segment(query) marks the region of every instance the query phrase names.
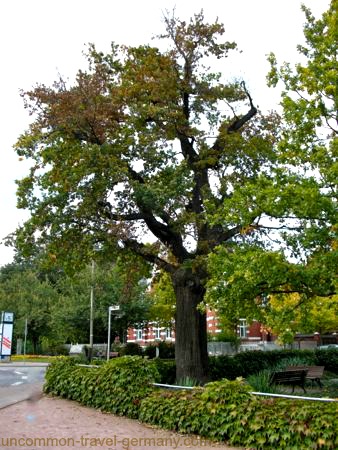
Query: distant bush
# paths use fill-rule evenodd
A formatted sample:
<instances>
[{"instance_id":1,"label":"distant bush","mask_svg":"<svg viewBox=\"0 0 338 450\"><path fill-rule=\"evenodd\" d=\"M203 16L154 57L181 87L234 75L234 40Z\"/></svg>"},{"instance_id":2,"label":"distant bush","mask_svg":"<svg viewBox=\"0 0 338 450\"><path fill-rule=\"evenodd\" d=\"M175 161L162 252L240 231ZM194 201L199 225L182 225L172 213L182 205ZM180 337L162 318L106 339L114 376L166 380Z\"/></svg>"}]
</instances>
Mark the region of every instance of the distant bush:
<instances>
[{"instance_id":1,"label":"distant bush","mask_svg":"<svg viewBox=\"0 0 338 450\"><path fill-rule=\"evenodd\" d=\"M160 358L165 359L174 359L175 357L175 344L170 342L162 341L158 342L158 343L147 346L144 350L144 354L147 356L151 359L156 357L156 348L158 348L159 356Z\"/></svg>"},{"instance_id":2,"label":"distant bush","mask_svg":"<svg viewBox=\"0 0 338 450\"><path fill-rule=\"evenodd\" d=\"M250 375L257 373L261 371L275 366L282 361L292 358L301 358L306 360L308 364L315 364L316 359L314 351L308 350L276 350L274 351L248 351L239 353L233 356L229 356L225 355L209 358L209 376L211 380L218 380L225 378L232 380L240 376L246 378Z\"/></svg>"},{"instance_id":3,"label":"distant bush","mask_svg":"<svg viewBox=\"0 0 338 450\"><path fill-rule=\"evenodd\" d=\"M143 355L143 351L141 346L140 345L136 343L130 342L125 345L121 346L119 350L119 355L122 356L130 355L139 356Z\"/></svg>"},{"instance_id":4,"label":"distant bush","mask_svg":"<svg viewBox=\"0 0 338 450\"><path fill-rule=\"evenodd\" d=\"M238 377L248 378L250 376L265 370L282 369L290 365L324 365L326 370L338 374L338 350L336 349L314 351L310 350L279 350L266 352L260 351L251 351L239 353L233 356L223 355L209 357L209 380L216 381L225 378L230 380L234 380ZM161 359L153 359L157 365L160 375L161 383L168 384L175 384L175 372L176 368L174 360L168 362Z\"/></svg>"},{"instance_id":5,"label":"distant bush","mask_svg":"<svg viewBox=\"0 0 338 450\"><path fill-rule=\"evenodd\" d=\"M315 357L315 364L318 365L325 366L325 370L330 371L336 374L338 374L338 349L336 348L329 348L331 349L319 350L316 349L314 353Z\"/></svg>"},{"instance_id":6,"label":"distant bush","mask_svg":"<svg viewBox=\"0 0 338 450\"><path fill-rule=\"evenodd\" d=\"M174 360L165 360L158 358L157 358L152 360L152 361L155 365L158 371L159 375L159 383L168 384L175 384L176 372L176 365Z\"/></svg>"},{"instance_id":7,"label":"distant bush","mask_svg":"<svg viewBox=\"0 0 338 450\"><path fill-rule=\"evenodd\" d=\"M150 359L152 359L156 357L156 351L157 345L153 344L146 346L144 350L144 355L148 357Z\"/></svg>"}]
</instances>

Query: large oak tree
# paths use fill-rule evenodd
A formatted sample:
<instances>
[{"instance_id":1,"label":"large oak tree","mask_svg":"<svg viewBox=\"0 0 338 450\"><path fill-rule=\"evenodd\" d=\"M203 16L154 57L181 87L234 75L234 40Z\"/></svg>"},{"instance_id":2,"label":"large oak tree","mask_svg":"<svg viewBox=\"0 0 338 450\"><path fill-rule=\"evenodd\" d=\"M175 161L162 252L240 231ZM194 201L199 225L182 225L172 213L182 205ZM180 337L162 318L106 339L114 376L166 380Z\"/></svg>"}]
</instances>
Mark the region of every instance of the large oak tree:
<instances>
[{"instance_id":1,"label":"large oak tree","mask_svg":"<svg viewBox=\"0 0 338 450\"><path fill-rule=\"evenodd\" d=\"M225 29L217 22L207 25L201 12L187 23L173 17L165 18L165 33L161 37L168 45L166 51L150 46L129 47L113 45L110 54L102 54L92 47L88 55L89 69L79 72L73 85L69 87L61 78L51 87L40 85L24 95L35 119L29 130L21 136L16 146L18 154L33 161L30 174L18 184L19 207L31 209L32 217L17 233L16 243L25 254L37 245L43 246L48 256L71 267L99 252L112 259L119 252L133 252L170 274L176 298L176 353L177 377L190 376L202 381L207 378L206 318L204 312L196 307L204 300L208 278L207 257L220 244L228 252L241 243L266 245L266 235L278 228L288 231L287 216L300 213L295 199L289 205L282 193L286 186L292 199L300 195L305 177L290 172L275 146L279 131L279 120L275 114L265 117L259 114L244 82L223 82L223 74L212 72L208 65L217 61L226 76L228 52L237 48L233 42L220 42ZM282 220L272 225L270 217Z\"/></svg>"}]
</instances>

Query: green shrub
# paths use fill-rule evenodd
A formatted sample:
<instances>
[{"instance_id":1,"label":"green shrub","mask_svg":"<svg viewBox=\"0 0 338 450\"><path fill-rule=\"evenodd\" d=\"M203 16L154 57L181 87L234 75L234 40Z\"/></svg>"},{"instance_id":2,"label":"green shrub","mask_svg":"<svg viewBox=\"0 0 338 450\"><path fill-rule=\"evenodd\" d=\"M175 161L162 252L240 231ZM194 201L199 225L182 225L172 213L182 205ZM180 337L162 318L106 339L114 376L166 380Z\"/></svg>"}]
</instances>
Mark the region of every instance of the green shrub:
<instances>
[{"instance_id":1,"label":"green shrub","mask_svg":"<svg viewBox=\"0 0 338 450\"><path fill-rule=\"evenodd\" d=\"M314 353L315 357L315 364L318 365L325 366L325 370L338 374L338 349L332 348L331 349L319 350L316 349Z\"/></svg>"},{"instance_id":2,"label":"green shrub","mask_svg":"<svg viewBox=\"0 0 338 450\"><path fill-rule=\"evenodd\" d=\"M238 377L242 377L246 378L251 375L266 369L271 369L281 362L285 360L285 367L298 358L298 361L303 361L302 364L316 364L318 359L313 351L287 350L277 350L268 352L258 351L244 352L231 356L225 355L209 357L209 380L216 381L225 378L230 380L234 380ZM170 384L174 384L175 380L175 362L173 360L172 365L168 367L158 362L158 367L161 377L161 383ZM325 363L317 365L329 365L327 357ZM333 358L330 367L335 367ZM321 351L321 355L327 350ZM158 359L155 361L162 361Z\"/></svg>"},{"instance_id":3,"label":"green shrub","mask_svg":"<svg viewBox=\"0 0 338 450\"><path fill-rule=\"evenodd\" d=\"M235 357L224 355L219 356L215 356L209 357L209 376L210 380L214 381L219 380L226 378L232 380L241 375L242 371L241 367L239 366L238 362Z\"/></svg>"},{"instance_id":4,"label":"green shrub","mask_svg":"<svg viewBox=\"0 0 338 450\"><path fill-rule=\"evenodd\" d=\"M125 345L121 346L119 352L120 356L124 356L129 355L139 356L143 355L142 347L138 344L133 342L130 342Z\"/></svg>"},{"instance_id":5,"label":"green shrub","mask_svg":"<svg viewBox=\"0 0 338 450\"><path fill-rule=\"evenodd\" d=\"M75 358L69 357L59 357L52 362L47 369L45 377L46 382L44 386L44 390L45 392L71 399L79 400L80 391L79 386L81 386L86 374L86 368L78 366Z\"/></svg>"},{"instance_id":6,"label":"green shrub","mask_svg":"<svg viewBox=\"0 0 338 450\"><path fill-rule=\"evenodd\" d=\"M266 369L274 367L282 361L292 358L303 358L313 364L315 363L315 353L310 350L277 350L273 351L248 351L239 353L233 356L229 356L225 355L209 358L209 375L211 380L218 380L225 378L232 380L240 376L246 378L251 375Z\"/></svg>"},{"instance_id":7,"label":"green shrub","mask_svg":"<svg viewBox=\"0 0 338 450\"><path fill-rule=\"evenodd\" d=\"M176 372L176 365L174 360L165 360L158 358L155 359L151 361L154 363L159 373L159 383L168 384L175 384Z\"/></svg>"},{"instance_id":8,"label":"green shrub","mask_svg":"<svg viewBox=\"0 0 338 450\"><path fill-rule=\"evenodd\" d=\"M163 341L158 344L159 348L159 354L160 358L167 359L174 359L175 357L175 344L171 342L167 342Z\"/></svg>"},{"instance_id":9,"label":"green shrub","mask_svg":"<svg viewBox=\"0 0 338 450\"><path fill-rule=\"evenodd\" d=\"M153 344L146 346L144 350L144 355L148 357L150 359L152 359L156 357L156 351L157 345Z\"/></svg>"},{"instance_id":10,"label":"green shrub","mask_svg":"<svg viewBox=\"0 0 338 450\"><path fill-rule=\"evenodd\" d=\"M46 375L46 382L44 388L45 392L61 396L78 401L86 405L91 406L120 415L125 415L132 418L136 418L141 400L151 392L152 388L151 383L159 380L159 374L154 364L137 356L127 356L111 360L105 364L98 368L76 367L74 359L64 358L53 363L48 367Z\"/></svg>"},{"instance_id":11,"label":"green shrub","mask_svg":"<svg viewBox=\"0 0 338 450\"><path fill-rule=\"evenodd\" d=\"M299 355L286 358L285 358L281 360L275 365L274 370L285 370L287 367L292 366L301 366L314 365L315 363L314 353L311 354L313 355Z\"/></svg>"},{"instance_id":12,"label":"green shrub","mask_svg":"<svg viewBox=\"0 0 338 450\"><path fill-rule=\"evenodd\" d=\"M233 332L229 332L223 331L223 332L215 334L208 333L207 340L208 338L208 342L227 342L231 343L234 348L237 349L241 343L241 339Z\"/></svg>"},{"instance_id":13,"label":"green shrub","mask_svg":"<svg viewBox=\"0 0 338 450\"><path fill-rule=\"evenodd\" d=\"M174 359L175 357L175 344L170 342L169 342L162 341L155 344L152 344L146 347L144 351L144 354L150 358L155 358L156 356L156 348L158 348L159 356L159 358L166 359Z\"/></svg>"},{"instance_id":14,"label":"green shrub","mask_svg":"<svg viewBox=\"0 0 338 450\"><path fill-rule=\"evenodd\" d=\"M258 450L293 449L297 450L320 449L336 449L338 445L338 431L336 422L337 404L307 402L256 397L250 394L251 387L239 379L234 381L224 380L207 384L204 389L198 388L188 391L168 391L158 390L142 401L139 416L140 420L182 433L196 433L205 438L228 442L229 444Z\"/></svg>"},{"instance_id":15,"label":"green shrub","mask_svg":"<svg viewBox=\"0 0 338 450\"><path fill-rule=\"evenodd\" d=\"M271 384L270 386L270 379L273 372L273 369L265 369L255 374L249 375L246 380L249 385L252 386L253 390L257 392L270 393L275 393L280 392L280 390L277 385Z\"/></svg>"}]
</instances>

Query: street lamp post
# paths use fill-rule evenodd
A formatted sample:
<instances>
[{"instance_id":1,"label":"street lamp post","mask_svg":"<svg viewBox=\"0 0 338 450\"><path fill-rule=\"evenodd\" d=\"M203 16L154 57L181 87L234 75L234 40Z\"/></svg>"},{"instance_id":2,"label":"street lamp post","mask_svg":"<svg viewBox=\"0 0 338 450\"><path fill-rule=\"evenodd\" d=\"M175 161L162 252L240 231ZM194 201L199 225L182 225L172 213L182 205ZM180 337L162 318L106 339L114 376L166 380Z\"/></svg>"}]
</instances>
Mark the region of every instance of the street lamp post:
<instances>
[{"instance_id":1,"label":"street lamp post","mask_svg":"<svg viewBox=\"0 0 338 450\"><path fill-rule=\"evenodd\" d=\"M25 321L24 338L24 357L26 354L26 345L27 341L28 327L28 321L26 317Z\"/></svg>"},{"instance_id":2,"label":"street lamp post","mask_svg":"<svg viewBox=\"0 0 338 450\"><path fill-rule=\"evenodd\" d=\"M93 331L94 311L94 273L95 265L94 260L92 260L91 267L91 279L90 300L90 333L89 352L89 360L91 361L93 354Z\"/></svg>"},{"instance_id":3,"label":"street lamp post","mask_svg":"<svg viewBox=\"0 0 338 450\"><path fill-rule=\"evenodd\" d=\"M107 342L108 340L107 349L107 361L109 361L110 357L110 351L111 333L111 315L112 311L119 311L120 309L121 308L117 305L112 305L114 306L109 306L108 311L108 335Z\"/></svg>"}]
</instances>

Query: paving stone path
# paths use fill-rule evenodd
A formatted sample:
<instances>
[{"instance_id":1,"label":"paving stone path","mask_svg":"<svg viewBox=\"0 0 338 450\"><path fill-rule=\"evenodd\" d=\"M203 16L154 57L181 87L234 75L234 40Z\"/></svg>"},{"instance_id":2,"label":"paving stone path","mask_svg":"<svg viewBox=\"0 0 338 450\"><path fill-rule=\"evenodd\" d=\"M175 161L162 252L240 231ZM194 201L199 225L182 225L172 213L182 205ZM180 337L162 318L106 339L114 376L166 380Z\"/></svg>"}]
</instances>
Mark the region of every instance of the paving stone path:
<instances>
[{"instance_id":1,"label":"paving stone path","mask_svg":"<svg viewBox=\"0 0 338 450\"><path fill-rule=\"evenodd\" d=\"M126 418L104 413L94 409L82 406L75 402L63 399L43 396L37 387L34 391L30 391L27 400L0 409L0 450L20 450L24 449L45 450L58 449L62 448L72 450L84 449L109 450L158 450L181 449L199 449L240 450L221 444L199 441L196 436L188 436L161 430Z\"/></svg>"}]
</instances>

